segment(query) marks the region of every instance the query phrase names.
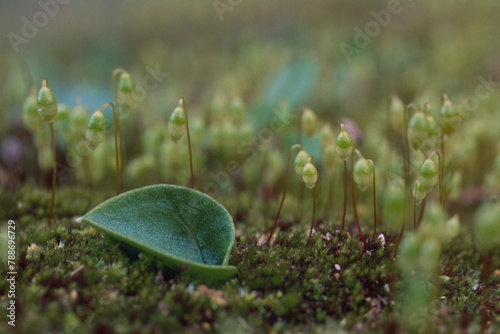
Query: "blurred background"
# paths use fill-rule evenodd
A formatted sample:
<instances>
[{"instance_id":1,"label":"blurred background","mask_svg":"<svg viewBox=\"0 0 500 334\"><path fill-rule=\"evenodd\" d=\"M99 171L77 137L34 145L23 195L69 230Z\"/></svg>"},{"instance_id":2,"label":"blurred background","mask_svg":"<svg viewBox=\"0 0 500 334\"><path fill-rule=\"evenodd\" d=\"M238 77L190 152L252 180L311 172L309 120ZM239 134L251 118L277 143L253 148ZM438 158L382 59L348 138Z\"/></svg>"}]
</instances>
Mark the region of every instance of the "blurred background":
<instances>
[{"instance_id":1,"label":"blurred background","mask_svg":"<svg viewBox=\"0 0 500 334\"><path fill-rule=\"evenodd\" d=\"M137 1L104 2L96 1L41 0L37 1L0 1L0 29L2 36L0 47L0 130L1 156L0 184L12 190L27 182L43 184L39 177L44 158L37 154L32 133L24 124L20 113L33 84L40 86L43 78L47 78L59 103L73 108L78 97L89 116L104 103L114 100L110 73L119 66L130 72L140 90L137 107L124 122L125 160L127 165L149 152L154 157L159 149L167 157L159 162L145 158L129 169L129 187L172 179L162 171L172 155L186 158L185 145L171 152L163 143L168 118L181 96L186 98L195 129L201 134L193 149L196 154L214 147L218 134L213 132L208 140L203 133L221 124L224 130L232 125L225 121L224 105L229 105L233 96L240 96L246 107L245 119L251 124L249 139L272 120L274 110L284 103L293 114L300 106L307 105L336 129L341 118L351 118L361 129L382 132L389 96L396 93L405 103L430 101L435 114L439 109L441 93L446 93L459 106L475 96L478 103L470 108L469 116L487 107L497 113L499 84L487 85L484 98L476 97L476 88L486 82L500 82L500 26L498 22L500 2L493 0L472 3L468 1L358 1L354 3L322 0L314 3L296 0L262 1ZM72 142L56 127L59 169L70 165L71 153L78 141ZM215 155L208 155L195 166L199 169L221 170L212 160ZM59 183L72 184L79 181L73 167L70 172L59 179ZM245 160L241 157L216 157L222 166L232 159ZM101 155L110 158L109 169L113 169L113 149ZM132 177L134 173L142 175L135 184ZM277 145L284 153L288 145ZM232 133L245 131L235 126ZM156 173L147 173L152 164ZM221 142L231 140L226 133ZM111 135L105 141L112 144Z\"/></svg>"}]
</instances>

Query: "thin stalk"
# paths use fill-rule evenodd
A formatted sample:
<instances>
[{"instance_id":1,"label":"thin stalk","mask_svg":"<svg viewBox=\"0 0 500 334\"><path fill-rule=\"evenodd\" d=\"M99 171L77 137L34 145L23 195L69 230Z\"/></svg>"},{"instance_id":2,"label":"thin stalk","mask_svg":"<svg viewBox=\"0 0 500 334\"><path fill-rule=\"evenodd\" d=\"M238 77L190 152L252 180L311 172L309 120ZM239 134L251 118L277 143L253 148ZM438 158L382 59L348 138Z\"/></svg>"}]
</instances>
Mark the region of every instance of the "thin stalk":
<instances>
[{"instance_id":1,"label":"thin stalk","mask_svg":"<svg viewBox=\"0 0 500 334\"><path fill-rule=\"evenodd\" d=\"M119 129L119 116L116 111L114 106L113 103L106 103L101 107L101 111L102 110L108 106L112 106L114 125L115 131L114 136L115 134L115 162L117 171L117 195L121 193L121 181L119 155L118 145Z\"/></svg>"},{"instance_id":2,"label":"thin stalk","mask_svg":"<svg viewBox=\"0 0 500 334\"><path fill-rule=\"evenodd\" d=\"M355 221L358 231L359 234L363 242L363 251L359 258L361 258L364 254L366 252L367 248L366 240L361 231L357 214L356 204L355 197L355 184L353 175L354 175L353 169L354 167L354 151L351 156L351 189L352 195L353 209Z\"/></svg>"},{"instance_id":3,"label":"thin stalk","mask_svg":"<svg viewBox=\"0 0 500 334\"><path fill-rule=\"evenodd\" d=\"M422 202L421 207L421 209L419 217L417 223L417 227L419 227L421 222L423 218L426 205L426 198L428 197L425 197Z\"/></svg>"},{"instance_id":4,"label":"thin stalk","mask_svg":"<svg viewBox=\"0 0 500 334\"><path fill-rule=\"evenodd\" d=\"M376 181L375 170L375 166L372 160L370 159L367 161L372 165L373 169L372 179L373 187L373 200L374 220L374 231L372 237L372 242L374 239L376 234L377 228L377 211L376 206L377 208L376 195Z\"/></svg>"},{"instance_id":5,"label":"thin stalk","mask_svg":"<svg viewBox=\"0 0 500 334\"><path fill-rule=\"evenodd\" d=\"M313 212L312 217L311 226L308 239L306 246L307 248L309 245L309 243L312 235L312 231L314 226L315 220L315 210L316 200L315 191L316 187L314 187L312 188L313 194Z\"/></svg>"},{"instance_id":6,"label":"thin stalk","mask_svg":"<svg viewBox=\"0 0 500 334\"><path fill-rule=\"evenodd\" d=\"M305 108L301 107L298 112L297 115L297 128L296 139L296 143L300 145L302 144L302 115ZM301 182L299 185L298 198L298 204L299 214L301 217L303 212L304 194L304 186Z\"/></svg>"},{"instance_id":7,"label":"thin stalk","mask_svg":"<svg viewBox=\"0 0 500 334\"><path fill-rule=\"evenodd\" d=\"M416 200L416 196L413 196L413 230L415 231L417 227L416 212L417 205ZM417 188L415 183L415 189Z\"/></svg>"},{"instance_id":8,"label":"thin stalk","mask_svg":"<svg viewBox=\"0 0 500 334\"><path fill-rule=\"evenodd\" d=\"M50 210L48 224L49 228L51 227L51 223L53 215L55 197L56 179L56 175L57 171L56 166L57 163L56 158L56 152L55 139L54 128L53 123L50 123L51 135L52 146L53 156L53 167L52 188L51 203Z\"/></svg>"},{"instance_id":9,"label":"thin stalk","mask_svg":"<svg viewBox=\"0 0 500 334\"><path fill-rule=\"evenodd\" d=\"M446 190L444 186L443 187L444 175L444 171L445 149L445 135L443 131L441 131L440 140L440 146L441 154L440 158L439 179L440 186L439 199L443 209L445 209L446 203Z\"/></svg>"},{"instance_id":10,"label":"thin stalk","mask_svg":"<svg viewBox=\"0 0 500 334\"><path fill-rule=\"evenodd\" d=\"M410 159L409 154L408 131L408 113L410 108L414 108L418 110L417 106L413 104L409 104L406 108L404 114L404 147L405 161L404 166L405 186L404 213L403 222L399 236L396 242L395 251L395 257L397 257L397 253L399 245L403 236L407 220L408 195L409 191L410 175Z\"/></svg>"},{"instance_id":11,"label":"thin stalk","mask_svg":"<svg viewBox=\"0 0 500 334\"><path fill-rule=\"evenodd\" d=\"M275 230L282 208L285 198L287 189L287 185L289 174L289 167L292 153L295 148L299 147L303 149L302 145L298 144L294 144L290 149L286 167L286 172L284 189L282 198L280 206L274 222L274 224L267 241L266 244L270 246L271 239Z\"/></svg>"},{"instance_id":12,"label":"thin stalk","mask_svg":"<svg viewBox=\"0 0 500 334\"><path fill-rule=\"evenodd\" d=\"M181 98L182 104L182 106L185 112L186 118L186 128L187 132L188 148L189 155L190 169L191 178L190 181L190 187L194 189L194 175L193 170L192 153L190 135L189 127L188 114L184 98Z\"/></svg>"},{"instance_id":13,"label":"thin stalk","mask_svg":"<svg viewBox=\"0 0 500 334\"><path fill-rule=\"evenodd\" d=\"M335 192L334 194L335 180L336 176L335 169L330 170L329 168L328 171L329 183L326 201L324 203L324 210L323 214L326 215L327 212L330 207L334 202L334 198Z\"/></svg>"},{"instance_id":14,"label":"thin stalk","mask_svg":"<svg viewBox=\"0 0 500 334\"><path fill-rule=\"evenodd\" d=\"M342 226L341 230L344 231L345 220L347 205L347 165L346 160L343 161L344 167L344 196L343 209Z\"/></svg>"},{"instance_id":15,"label":"thin stalk","mask_svg":"<svg viewBox=\"0 0 500 334\"><path fill-rule=\"evenodd\" d=\"M118 89L117 85L116 80L117 75L126 72L122 69L117 67L112 73L112 82L113 86L114 98L116 109L117 114L114 120L115 124L115 137L117 133L118 138L115 142L115 148L119 153L119 163L117 163L117 177L121 177L123 158L122 140L121 136L120 115L120 109L118 101ZM119 144L117 147L117 143Z\"/></svg>"}]
</instances>

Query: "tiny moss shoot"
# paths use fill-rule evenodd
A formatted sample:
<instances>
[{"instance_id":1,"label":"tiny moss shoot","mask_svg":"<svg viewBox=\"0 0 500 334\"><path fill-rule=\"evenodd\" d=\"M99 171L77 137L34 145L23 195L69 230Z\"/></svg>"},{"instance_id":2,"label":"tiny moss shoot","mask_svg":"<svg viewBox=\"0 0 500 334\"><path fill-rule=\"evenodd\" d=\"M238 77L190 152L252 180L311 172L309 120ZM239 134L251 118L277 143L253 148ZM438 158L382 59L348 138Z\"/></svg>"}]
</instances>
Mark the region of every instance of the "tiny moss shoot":
<instances>
[{"instance_id":1,"label":"tiny moss shoot","mask_svg":"<svg viewBox=\"0 0 500 334\"><path fill-rule=\"evenodd\" d=\"M104 139L105 129L105 121L103 111L106 107L111 106L113 114L114 125L115 153L116 177L117 190L116 191L117 195L121 193L121 176L119 172L119 159L118 136L118 128L117 124L118 116L116 112L115 107L111 101L102 105L99 110L94 113L89 121L85 136L89 144L89 147L93 150L97 148Z\"/></svg>"},{"instance_id":2,"label":"tiny moss shoot","mask_svg":"<svg viewBox=\"0 0 500 334\"><path fill-rule=\"evenodd\" d=\"M297 148L300 148L301 150L297 156L298 157L301 152L305 152L305 154L307 154L301 144L295 144L290 148L287 162L286 167L285 181L284 185L284 189L282 197L278 211L272 228L269 235L268 239L266 243L267 245L271 245L271 240L275 230L283 205L286 196L287 186L289 174L289 167L293 151ZM295 160L295 170L297 174L301 171L297 169L297 160ZM305 165L305 162L303 166L302 165L302 170ZM306 162L307 164L307 159Z\"/></svg>"},{"instance_id":3,"label":"tiny moss shoot","mask_svg":"<svg viewBox=\"0 0 500 334\"><path fill-rule=\"evenodd\" d=\"M116 68L112 73L112 82L113 86L114 98L116 109L117 114L116 119L116 125L118 137L119 153L119 167L117 167L117 173L121 176L119 176L121 180L123 161L123 153L121 133L120 116L120 110L124 113L124 109L128 109L133 107L135 103L135 84L132 78L128 72L120 68ZM119 82L117 84L117 78L120 74Z\"/></svg>"},{"instance_id":4,"label":"tiny moss shoot","mask_svg":"<svg viewBox=\"0 0 500 334\"><path fill-rule=\"evenodd\" d=\"M38 112L40 116L43 121L50 125L52 147L53 159L52 191L51 200L50 211L49 215L48 224L49 228L51 227L51 223L53 215L55 197L56 179L57 170L56 167L57 163L56 158L56 154L55 137L53 123L58 111L57 106L57 102L55 97L53 93L49 88L48 79L43 79L42 86L39 92L37 100L38 106Z\"/></svg>"},{"instance_id":5,"label":"tiny moss shoot","mask_svg":"<svg viewBox=\"0 0 500 334\"><path fill-rule=\"evenodd\" d=\"M341 129L339 134L336 140L336 151L338 156L343 160L344 170L344 195L343 208L342 225L341 230L344 231L346 213L347 205L347 165L346 161L348 160L352 153L353 149L353 141L351 137L347 131L346 131L343 123L341 123Z\"/></svg>"},{"instance_id":6,"label":"tiny moss shoot","mask_svg":"<svg viewBox=\"0 0 500 334\"><path fill-rule=\"evenodd\" d=\"M178 105L174 110L171 115L168 126L168 129L171 140L176 144L187 132L188 150L189 155L190 177L190 187L194 189L194 178L192 156L191 141L190 137L189 124L186 106L184 98L180 98Z\"/></svg>"},{"instance_id":7,"label":"tiny moss shoot","mask_svg":"<svg viewBox=\"0 0 500 334\"><path fill-rule=\"evenodd\" d=\"M302 176L305 183L307 187L313 191L313 208L311 226L309 233L309 236L307 242L306 247L308 247L310 242L315 221L315 214L316 202L315 187L318 177L318 173L316 168L314 165L314 159L311 157L309 157L307 162L303 169Z\"/></svg>"},{"instance_id":8,"label":"tiny moss shoot","mask_svg":"<svg viewBox=\"0 0 500 334\"><path fill-rule=\"evenodd\" d=\"M361 164L358 164L358 177L362 174L365 174L357 180L363 179L366 174L366 170L361 173L360 172L364 167L360 167L361 165L365 165L366 160L362 157L358 150L354 150L351 154L351 192L352 196L353 212L357 229L361 239L363 243L363 250L359 258L363 256L367 249L367 245L366 240L361 230L357 213L355 194L355 184L357 183L355 180L354 157L354 153L358 154L360 158ZM364 180L358 182L365 190ZM366 167L367 165L369 170L372 166L368 163L366 163Z\"/></svg>"}]
</instances>

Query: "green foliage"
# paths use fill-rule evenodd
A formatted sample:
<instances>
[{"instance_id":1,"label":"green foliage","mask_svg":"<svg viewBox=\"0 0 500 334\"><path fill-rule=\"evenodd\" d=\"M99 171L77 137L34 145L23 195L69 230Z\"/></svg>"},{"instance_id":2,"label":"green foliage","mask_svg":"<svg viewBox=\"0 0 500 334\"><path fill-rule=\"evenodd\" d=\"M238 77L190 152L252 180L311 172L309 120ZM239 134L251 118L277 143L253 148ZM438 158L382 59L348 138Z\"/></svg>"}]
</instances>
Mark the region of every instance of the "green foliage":
<instances>
[{"instance_id":1,"label":"green foliage","mask_svg":"<svg viewBox=\"0 0 500 334\"><path fill-rule=\"evenodd\" d=\"M156 185L137 189L121 194L106 201L84 215L81 220L114 238L157 258L168 266L174 269L187 265L187 271L201 280L210 281L221 281L229 279L236 274L236 267L227 266L234 239L234 228L231 217L221 205L206 195L197 191L183 187L170 185Z\"/></svg>"}]
</instances>

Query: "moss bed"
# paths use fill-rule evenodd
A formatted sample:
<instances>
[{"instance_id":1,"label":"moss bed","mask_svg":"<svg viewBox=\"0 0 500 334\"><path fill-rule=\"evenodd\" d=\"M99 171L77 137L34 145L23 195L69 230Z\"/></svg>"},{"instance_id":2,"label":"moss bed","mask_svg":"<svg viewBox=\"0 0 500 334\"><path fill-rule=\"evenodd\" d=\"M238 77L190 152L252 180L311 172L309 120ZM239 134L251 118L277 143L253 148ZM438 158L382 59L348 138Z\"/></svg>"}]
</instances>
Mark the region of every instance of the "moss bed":
<instances>
[{"instance_id":1,"label":"moss bed","mask_svg":"<svg viewBox=\"0 0 500 334\"><path fill-rule=\"evenodd\" d=\"M261 245L272 222L270 217L257 219L252 210L272 211L276 203L255 202L251 208L244 208L236 198L218 198L235 218L236 241L229 263L238 267L238 276L224 284L208 285L189 280L181 270L169 270L143 254L125 255L122 246L107 239L91 227L75 223L75 218L113 194L66 187L58 191L54 221L51 230L47 226L47 210L50 198L50 190L23 187L13 195L0 190L3 206L2 219L14 219L17 227L17 315L16 331L24 333L175 333L262 333L301 332L305 333L360 332L401 333L399 298L398 292L401 288L400 272L394 260L394 244L397 234L385 233L384 248L379 240L369 246L367 254L359 259L362 249L353 222L349 224L350 232L339 232L332 227L340 224L320 221L309 248L304 247L308 228L295 222L281 222L273 248ZM466 229L445 249L442 259L440 281L442 285L440 300L433 311L439 333L478 332L481 325L482 289L491 289L486 305L491 322L488 331L492 333L500 329L500 249L492 257L492 269L487 286L480 284L481 265L479 254L474 248L471 234ZM0 280L0 307L7 308L7 280ZM426 315L426 309L416 315L414 321ZM1 268L3 276L6 269L5 263Z\"/></svg>"}]
</instances>

